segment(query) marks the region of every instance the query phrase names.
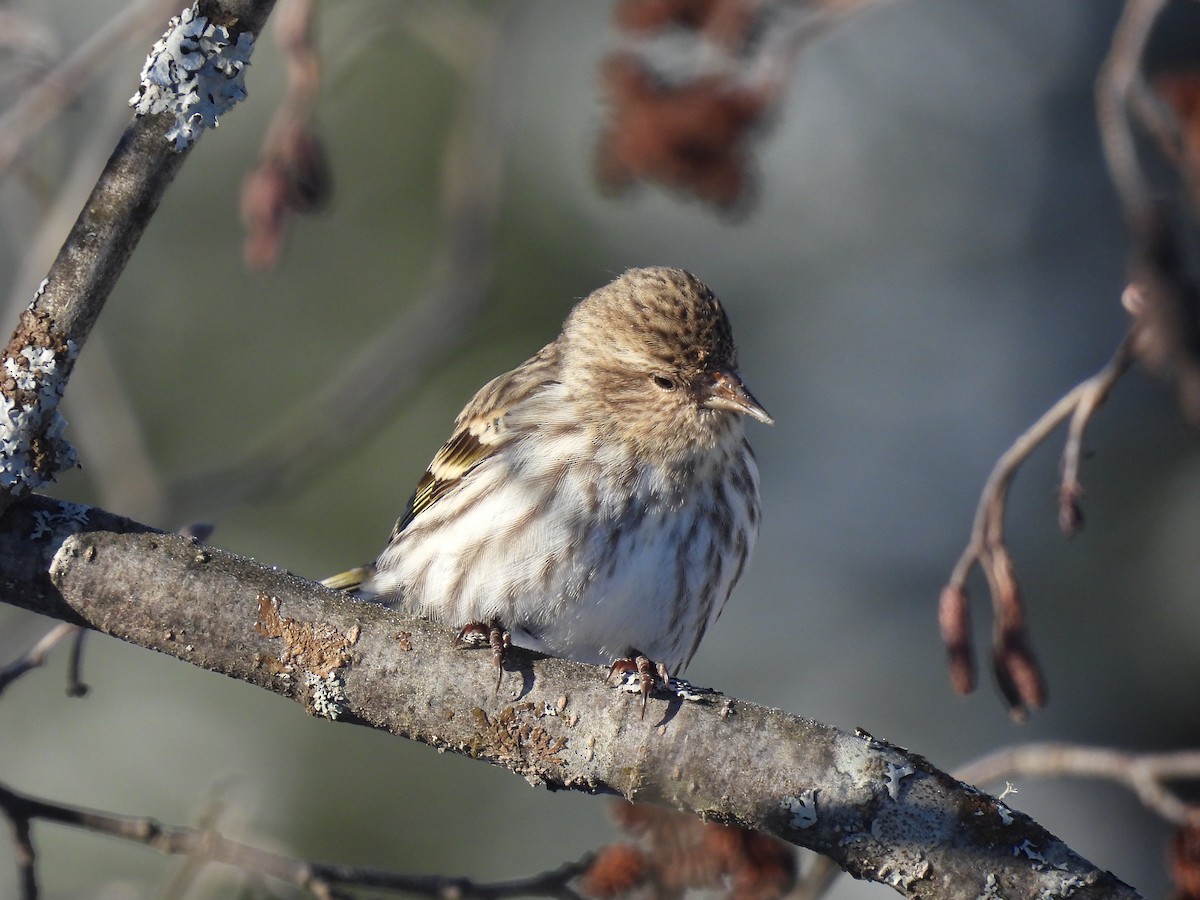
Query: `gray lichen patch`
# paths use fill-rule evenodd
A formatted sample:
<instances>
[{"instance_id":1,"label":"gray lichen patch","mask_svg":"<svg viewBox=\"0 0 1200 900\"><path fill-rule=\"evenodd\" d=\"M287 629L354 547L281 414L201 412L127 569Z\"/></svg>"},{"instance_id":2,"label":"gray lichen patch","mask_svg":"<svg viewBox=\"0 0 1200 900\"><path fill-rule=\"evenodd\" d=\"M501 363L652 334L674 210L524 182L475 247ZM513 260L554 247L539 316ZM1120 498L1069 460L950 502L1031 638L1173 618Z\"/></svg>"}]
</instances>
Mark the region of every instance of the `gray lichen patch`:
<instances>
[{"instance_id":1,"label":"gray lichen patch","mask_svg":"<svg viewBox=\"0 0 1200 900\"><path fill-rule=\"evenodd\" d=\"M168 29L152 49L143 67L138 92L129 100L137 116L162 113L174 116L174 123L166 134L179 152L198 139L203 129L217 126L218 118L246 96L244 76L254 44L254 34L242 32L235 42L224 26L214 24L199 14L194 5L171 19Z\"/></svg>"},{"instance_id":2,"label":"gray lichen patch","mask_svg":"<svg viewBox=\"0 0 1200 900\"><path fill-rule=\"evenodd\" d=\"M348 699L345 693L345 682L339 670L323 676L308 671L305 675L305 684L309 690L309 706L315 715L333 720L336 720L343 714L349 711Z\"/></svg>"},{"instance_id":3,"label":"gray lichen patch","mask_svg":"<svg viewBox=\"0 0 1200 900\"><path fill-rule=\"evenodd\" d=\"M65 388L68 375L77 355L77 346L55 327L52 316L32 305L21 313L18 327L3 352L0 375L0 488L22 494L45 485L60 471L77 463L76 451L63 437L66 423L57 409Z\"/></svg>"},{"instance_id":4,"label":"gray lichen patch","mask_svg":"<svg viewBox=\"0 0 1200 900\"><path fill-rule=\"evenodd\" d=\"M90 511L89 507L59 500L56 510L36 510L33 514L33 530L29 536L30 540L52 539L61 534L73 534L87 525Z\"/></svg>"}]
</instances>

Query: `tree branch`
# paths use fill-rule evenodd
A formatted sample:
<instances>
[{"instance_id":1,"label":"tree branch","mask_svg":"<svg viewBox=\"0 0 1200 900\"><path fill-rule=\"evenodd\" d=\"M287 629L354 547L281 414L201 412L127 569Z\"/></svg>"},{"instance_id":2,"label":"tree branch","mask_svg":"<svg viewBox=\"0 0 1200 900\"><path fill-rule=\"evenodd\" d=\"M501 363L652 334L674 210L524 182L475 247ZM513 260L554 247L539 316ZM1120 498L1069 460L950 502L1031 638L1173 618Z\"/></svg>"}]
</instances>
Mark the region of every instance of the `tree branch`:
<instances>
[{"instance_id":1,"label":"tree branch","mask_svg":"<svg viewBox=\"0 0 1200 900\"><path fill-rule=\"evenodd\" d=\"M1082 525L1079 473L1084 433L1093 415L1132 363L1136 328L1131 328L1105 366L1059 399L1000 456L987 479L976 510L970 541L958 560L939 600L939 623L948 654L952 684L959 693L970 693L975 686L975 665L971 644L970 603L966 582L974 567L979 566L986 576L994 610L993 669L1012 715L1019 720L1026 718L1028 706L1041 707L1045 702L1044 682L1030 644L1025 622L1024 601L1004 532L1008 493L1021 465L1064 421L1071 420L1062 460L1059 521L1064 532L1070 535Z\"/></svg>"},{"instance_id":2,"label":"tree branch","mask_svg":"<svg viewBox=\"0 0 1200 900\"><path fill-rule=\"evenodd\" d=\"M727 697L705 703L656 700L642 721L637 698L608 689L603 668L513 651L501 693L496 694L490 656L453 649L450 631L373 604L357 602L297 576L94 509L31 496L0 518L0 585L9 603L97 630L290 697L313 713L365 725L499 765L536 784L661 803L711 820L763 831L831 857L855 876L885 883L910 897L972 897L989 888L1005 896L1137 897L1136 892L1083 859L1025 815L937 770L924 759L862 733L848 734L815 722Z\"/></svg>"},{"instance_id":3,"label":"tree branch","mask_svg":"<svg viewBox=\"0 0 1200 900\"><path fill-rule=\"evenodd\" d=\"M1133 753L1104 748L1061 743L1037 743L1002 749L972 763L955 774L978 783L991 782L1020 775L1039 777L1084 777L1108 780L1125 786L1134 792L1145 806L1169 822L1180 825L1200 823L1200 806L1185 801L1166 784L1173 780L1200 780L1200 751L1193 750L1163 753Z\"/></svg>"},{"instance_id":4,"label":"tree branch","mask_svg":"<svg viewBox=\"0 0 1200 900\"><path fill-rule=\"evenodd\" d=\"M0 669L0 695L12 683L30 671L43 665L52 649L65 637L84 633L75 625L60 622L44 635L22 656Z\"/></svg>"},{"instance_id":5,"label":"tree branch","mask_svg":"<svg viewBox=\"0 0 1200 900\"><path fill-rule=\"evenodd\" d=\"M1182 413L1194 424L1200 421L1200 292L1189 272L1183 231L1168 205L1152 186L1140 156L1135 124L1148 125L1152 134L1161 133L1165 127L1154 105L1145 100L1149 92L1143 74L1144 55L1149 38L1167 4L1166 0L1127 0L1096 82L1097 121L1107 166L1121 205L1132 244L1129 263L1131 282L1141 296L1134 313L1136 337L1133 350L1142 362L1154 371L1174 371ZM1143 119L1148 113L1154 118L1148 123Z\"/></svg>"},{"instance_id":6,"label":"tree branch","mask_svg":"<svg viewBox=\"0 0 1200 900\"><path fill-rule=\"evenodd\" d=\"M22 847L26 849L21 862L22 897L32 900L37 892L32 863L35 859L29 834L32 821L44 821L79 828L146 845L168 855L186 855L200 861L217 862L270 877L302 889L323 900L347 896L335 888L351 886L396 890L420 896L487 900L523 896L577 897L565 884L585 869L588 858L533 877L498 883L478 883L467 879L402 874L373 868L320 863L287 856L228 839L213 830L163 824L152 818L121 816L49 801L17 793L0 783L0 810L9 819Z\"/></svg>"},{"instance_id":7,"label":"tree branch","mask_svg":"<svg viewBox=\"0 0 1200 900\"><path fill-rule=\"evenodd\" d=\"M98 73L121 49L124 42L163 23L180 5L179 0L141 0L137 3L120 11L76 49L47 71L23 92L0 116L0 179L7 175L11 166L37 135L87 88Z\"/></svg>"},{"instance_id":8,"label":"tree branch","mask_svg":"<svg viewBox=\"0 0 1200 900\"><path fill-rule=\"evenodd\" d=\"M57 471L74 464L74 452L61 438L62 420L56 410L77 357L118 278L166 190L185 159L189 148L167 139L177 124L172 115L154 111L138 116L128 125L46 277L3 353L3 371L0 375L0 403L4 411L0 448L0 512L16 497L49 481ZM275 0L204 0L201 10L215 24L231 27L232 37L260 30Z\"/></svg>"}]
</instances>

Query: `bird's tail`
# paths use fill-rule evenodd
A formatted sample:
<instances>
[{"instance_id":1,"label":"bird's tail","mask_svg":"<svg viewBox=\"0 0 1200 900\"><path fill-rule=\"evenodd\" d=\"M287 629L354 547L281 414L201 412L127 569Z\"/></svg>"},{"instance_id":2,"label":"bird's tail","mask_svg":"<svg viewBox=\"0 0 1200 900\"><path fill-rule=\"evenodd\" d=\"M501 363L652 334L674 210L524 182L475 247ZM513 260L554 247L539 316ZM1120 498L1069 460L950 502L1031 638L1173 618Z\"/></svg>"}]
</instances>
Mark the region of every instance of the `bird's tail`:
<instances>
[{"instance_id":1,"label":"bird's tail","mask_svg":"<svg viewBox=\"0 0 1200 900\"><path fill-rule=\"evenodd\" d=\"M370 581L375 572L375 565L370 564L358 567L322 580L321 584L332 589L352 593L362 589L365 583Z\"/></svg>"}]
</instances>

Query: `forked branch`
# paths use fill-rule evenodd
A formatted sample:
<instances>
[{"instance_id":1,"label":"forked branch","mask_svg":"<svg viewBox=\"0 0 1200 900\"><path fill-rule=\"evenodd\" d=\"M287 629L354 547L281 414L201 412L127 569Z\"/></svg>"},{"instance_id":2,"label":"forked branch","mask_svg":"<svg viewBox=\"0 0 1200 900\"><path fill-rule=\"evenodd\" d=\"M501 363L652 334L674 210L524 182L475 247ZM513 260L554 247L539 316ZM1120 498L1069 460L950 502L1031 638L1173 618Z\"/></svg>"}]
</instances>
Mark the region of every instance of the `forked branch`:
<instances>
[{"instance_id":1,"label":"forked branch","mask_svg":"<svg viewBox=\"0 0 1200 900\"><path fill-rule=\"evenodd\" d=\"M1132 362L1136 331L1131 329L1105 367L1064 395L1002 454L987 479L976 511L971 538L941 593L939 619L943 640L947 648L952 684L962 694L974 689L976 677L972 647L967 579L977 565L987 578L994 614L992 655L995 676L1014 717L1025 718L1029 707L1043 707L1046 695L1044 682L1029 640L1024 603L1013 561L1005 539L1005 519L1009 490L1021 465L1064 422L1071 419L1062 460L1059 523L1069 536L1082 524L1079 471L1084 435L1091 418Z\"/></svg>"}]
</instances>

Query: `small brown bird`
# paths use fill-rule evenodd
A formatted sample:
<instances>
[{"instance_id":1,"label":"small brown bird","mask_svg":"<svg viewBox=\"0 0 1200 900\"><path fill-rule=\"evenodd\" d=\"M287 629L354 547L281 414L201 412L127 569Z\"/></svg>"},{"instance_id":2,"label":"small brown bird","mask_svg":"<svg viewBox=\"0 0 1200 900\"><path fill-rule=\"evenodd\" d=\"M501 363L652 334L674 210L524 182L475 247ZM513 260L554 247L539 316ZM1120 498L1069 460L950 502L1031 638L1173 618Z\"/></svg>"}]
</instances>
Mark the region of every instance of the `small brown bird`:
<instances>
[{"instance_id":1,"label":"small brown bird","mask_svg":"<svg viewBox=\"0 0 1200 900\"><path fill-rule=\"evenodd\" d=\"M630 270L578 303L567 318L559 337L523 364L486 384L459 414L453 435L432 460L375 565L327 581L332 587L359 588L373 599L490 638L499 666L509 636L516 645L564 658L640 671L644 698L654 679L684 668L738 581L756 538L760 516L757 466L743 429L743 415L771 425L773 421L740 380L731 328L719 302L708 287L685 270L658 267Z\"/></svg>"}]
</instances>

